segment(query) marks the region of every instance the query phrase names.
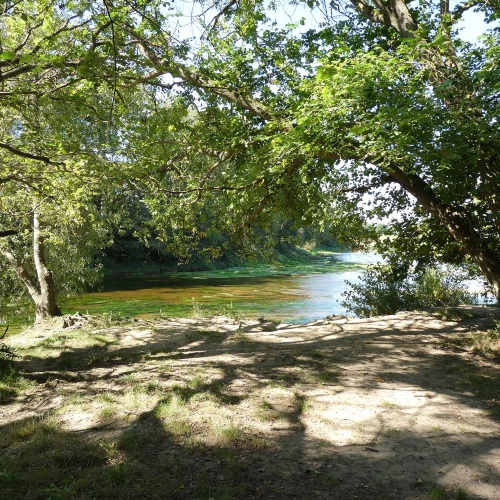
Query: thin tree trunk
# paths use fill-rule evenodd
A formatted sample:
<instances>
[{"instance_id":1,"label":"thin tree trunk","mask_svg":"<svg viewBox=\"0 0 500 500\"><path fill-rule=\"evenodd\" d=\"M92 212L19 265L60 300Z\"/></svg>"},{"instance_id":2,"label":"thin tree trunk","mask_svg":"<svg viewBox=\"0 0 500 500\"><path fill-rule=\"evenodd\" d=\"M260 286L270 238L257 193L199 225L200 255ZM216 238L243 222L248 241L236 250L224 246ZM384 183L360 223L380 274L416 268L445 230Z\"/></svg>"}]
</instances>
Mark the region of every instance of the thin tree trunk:
<instances>
[{"instance_id":1,"label":"thin tree trunk","mask_svg":"<svg viewBox=\"0 0 500 500\"><path fill-rule=\"evenodd\" d=\"M3 247L0 247L0 253L4 256L11 266L20 280L23 284L27 290L30 296L36 305L40 300L40 293L27 270L17 259L13 253L9 250Z\"/></svg>"},{"instance_id":2,"label":"thin tree trunk","mask_svg":"<svg viewBox=\"0 0 500 500\"><path fill-rule=\"evenodd\" d=\"M40 301L36 303L36 322L50 317L62 316L62 313L57 303L56 296L55 284L52 273L48 268L46 264L45 256L44 237L41 229L37 211L35 208L33 219L34 224L33 237L33 246L35 267L38 279L40 291Z\"/></svg>"}]
</instances>

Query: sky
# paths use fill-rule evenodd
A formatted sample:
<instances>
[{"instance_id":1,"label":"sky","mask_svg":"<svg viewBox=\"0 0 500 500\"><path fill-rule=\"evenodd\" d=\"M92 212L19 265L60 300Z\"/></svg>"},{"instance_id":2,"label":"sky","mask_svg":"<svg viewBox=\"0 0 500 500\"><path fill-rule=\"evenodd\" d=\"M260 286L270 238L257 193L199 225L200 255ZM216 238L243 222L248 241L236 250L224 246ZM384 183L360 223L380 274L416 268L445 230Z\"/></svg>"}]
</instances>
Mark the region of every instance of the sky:
<instances>
[{"instance_id":1,"label":"sky","mask_svg":"<svg viewBox=\"0 0 500 500\"><path fill-rule=\"evenodd\" d=\"M316 24L322 20L322 15L318 8L312 10L307 6L304 1L294 6L284 3L287 7L270 14L271 19L274 15L280 25L284 26L289 23L298 23L301 18L305 18L306 22L304 26L298 28L297 31L304 31L318 25ZM204 30L192 23L192 16L199 14L203 8L197 0L186 1L176 0L174 5L176 10L182 13L177 20L180 30L181 37L199 37ZM460 29L460 37L464 40L470 42L476 42L479 36L483 34L488 27L484 21L484 16L479 12L474 12L470 10L465 13L461 22L457 25ZM206 13L206 20L208 21L214 17L219 10L207 8ZM451 0L451 8L464 1Z\"/></svg>"},{"instance_id":2,"label":"sky","mask_svg":"<svg viewBox=\"0 0 500 500\"><path fill-rule=\"evenodd\" d=\"M476 42L478 37L484 34L486 30L490 27L484 22L484 18L481 14L470 11L466 12L462 20L456 25L461 29L460 33L460 37L464 40L470 42Z\"/></svg>"}]
</instances>

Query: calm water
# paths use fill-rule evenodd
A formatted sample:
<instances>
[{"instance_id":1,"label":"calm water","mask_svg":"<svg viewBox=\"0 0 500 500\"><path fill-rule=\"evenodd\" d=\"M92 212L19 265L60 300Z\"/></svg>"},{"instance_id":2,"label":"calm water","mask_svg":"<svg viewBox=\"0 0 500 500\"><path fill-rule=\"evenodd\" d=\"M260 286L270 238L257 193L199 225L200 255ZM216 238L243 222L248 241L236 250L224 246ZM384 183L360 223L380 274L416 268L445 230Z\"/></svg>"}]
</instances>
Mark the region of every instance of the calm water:
<instances>
[{"instance_id":1,"label":"calm water","mask_svg":"<svg viewBox=\"0 0 500 500\"><path fill-rule=\"evenodd\" d=\"M330 315L339 315L348 312L339 304L343 300L342 293L350 287L345 281L356 283L362 271L339 272L319 274L299 275L291 277L297 296L297 300L284 303L269 304L268 308L263 311L266 316L273 317L289 323L304 323L324 318ZM367 254L356 252L337 255L336 260L354 264L374 264L380 261L380 256L373 254Z\"/></svg>"},{"instance_id":2,"label":"calm water","mask_svg":"<svg viewBox=\"0 0 500 500\"><path fill-rule=\"evenodd\" d=\"M330 315L346 314L345 309L339 304L343 300L342 293L349 288L345 281L358 282L361 272L359 265L374 264L382 260L377 254L352 253L336 254L335 259L341 263L337 272L316 272L322 269L305 274L272 275L260 277L241 277L237 269L225 271L226 277L213 277L213 274L199 273L186 277L167 276L163 277L137 276L125 276L106 281L102 292L79 297L65 307L65 312L113 313L134 317L166 316L189 317L194 313L209 314L242 315L248 318L264 317L290 323L304 323L324 318ZM472 289L477 288L479 281L470 283Z\"/></svg>"},{"instance_id":3,"label":"calm water","mask_svg":"<svg viewBox=\"0 0 500 500\"><path fill-rule=\"evenodd\" d=\"M190 315L195 307L207 311L223 312L235 311L249 317L263 316L269 319L278 319L286 322L303 323L323 318L329 315L346 313L339 303L342 299L341 295L348 287L346 280L353 282L357 281L361 271L344 271L338 272L257 277L243 277L205 278L201 274L191 278L161 277L123 277L105 282L103 291L89 296L85 302L78 305L78 309L91 312L118 311L125 315L139 316L143 314L157 314L161 311L164 315ZM338 254L335 259L348 264L371 264L379 261L379 257L374 254L353 253Z\"/></svg>"}]
</instances>

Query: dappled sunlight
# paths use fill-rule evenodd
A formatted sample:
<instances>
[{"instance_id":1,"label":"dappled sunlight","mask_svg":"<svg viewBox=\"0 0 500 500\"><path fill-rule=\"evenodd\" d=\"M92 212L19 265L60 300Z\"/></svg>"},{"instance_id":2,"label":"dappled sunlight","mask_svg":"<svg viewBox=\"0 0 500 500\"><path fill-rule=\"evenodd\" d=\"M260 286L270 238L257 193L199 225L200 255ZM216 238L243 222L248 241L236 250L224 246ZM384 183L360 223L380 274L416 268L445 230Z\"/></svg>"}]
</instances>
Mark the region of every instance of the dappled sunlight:
<instances>
[{"instance_id":1,"label":"dappled sunlight","mask_svg":"<svg viewBox=\"0 0 500 500\"><path fill-rule=\"evenodd\" d=\"M57 477L68 467L94 492L117 489L116 475L122 478L141 470L142 484L131 483L137 495L147 486L151 495L156 494L158 473L168 482L165 492L183 491L179 498L207 497L209 491L231 491L234 498L289 498L291 494L306 499L312 490L315 498L330 498L333 491L340 498L410 498L440 485L454 490L460 487L471 494L494 499L500 479L500 425L489 416L497 411L499 373L481 368L481 386L471 385L478 377L473 358L443 350L440 336L471 329L474 323L445 322L425 313L403 313L390 317L361 320L334 317L309 325L279 325L265 320L244 322L220 318L141 322L88 332L63 332L37 339L32 337L15 364L25 371L24 377L36 383L17 398L11 395L0 418L0 435L9 465L14 468L45 439L64 457L63 464L47 457ZM101 479L94 485L85 467L76 472L67 464L78 463L78 448L86 450L82 459L92 463L92 473ZM70 436L73 452L65 451L64 436ZM49 417L52 433L48 436L44 416ZM90 445L97 438L104 444L97 450Z\"/></svg>"},{"instance_id":2,"label":"dappled sunlight","mask_svg":"<svg viewBox=\"0 0 500 500\"><path fill-rule=\"evenodd\" d=\"M139 345L154 340L157 336L156 332L149 329L138 329L136 330L132 330L127 333L122 339L122 345Z\"/></svg>"}]
</instances>

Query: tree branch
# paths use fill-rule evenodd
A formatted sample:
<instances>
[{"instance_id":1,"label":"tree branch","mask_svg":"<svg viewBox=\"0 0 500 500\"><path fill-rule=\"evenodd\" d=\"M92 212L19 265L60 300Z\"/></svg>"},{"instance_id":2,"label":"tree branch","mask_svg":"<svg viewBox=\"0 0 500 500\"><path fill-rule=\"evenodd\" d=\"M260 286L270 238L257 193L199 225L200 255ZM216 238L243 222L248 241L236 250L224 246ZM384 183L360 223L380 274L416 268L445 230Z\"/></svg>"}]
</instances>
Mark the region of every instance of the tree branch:
<instances>
[{"instance_id":1,"label":"tree branch","mask_svg":"<svg viewBox=\"0 0 500 500\"><path fill-rule=\"evenodd\" d=\"M29 153L4 143L0 143L0 148L4 149L17 156L33 160L42 162L50 165L63 166L66 164L63 162L58 162L53 160L46 156Z\"/></svg>"},{"instance_id":2,"label":"tree branch","mask_svg":"<svg viewBox=\"0 0 500 500\"><path fill-rule=\"evenodd\" d=\"M11 236L18 234L19 231L15 230L0 230L0 238Z\"/></svg>"},{"instance_id":3,"label":"tree branch","mask_svg":"<svg viewBox=\"0 0 500 500\"><path fill-rule=\"evenodd\" d=\"M201 89L206 89L247 110L266 121L274 118L273 114L264 104L250 96L238 91L223 87L210 80L207 76L183 66L167 58L161 58L149 43L136 33L135 29L131 26L125 26L130 35L138 42L138 46L142 53L157 70L161 70L164 74L168 74L181 79L186 83ZM158 71L153 73L157 78Z\"/></svg>"},{"instance_id":4,"label":"tree branch","mask_svg":"<svg viewBox=\"0 0 500 500\"><path fill-rule=\"evenodd\" d=\"M238 3L238 0L229 0L229 2L225 5L221 11L217 13L210 23L209 23L206 31L204 32L210 31L216 27L220 18L229 12L229 11L234 5Z\"/></svg>"},{"instance_id":5,"label":"tree branch","mask_svg":"<svg viewBox=\"0 0 500 500\"><path fill-rule=\"evenodd\" d=\"M403 36L407 38L414 38L416 35L417 24L409 10L404 0L373 0L377 7L376 9L364 0L350 0L351 4L361 13L366 17L376 23L390 26L395 29Z\"/></svg>"},{"instance_id":6,"label":"tree branch","mask_svg":"<svg viewBox=\"0 0 500 500\"><path fill-rule=\"evenodd\" d=\"M244 190L261 184L265 182L265 177L261 177L257 179L244 185L238 186L232 186L226 185L218 186L200 187L192 188L184 190L176 190L158 189L158 191L168 194L178 195L191 194L196 192L200 193L201 192L224 191L244 191Z\"/></svg>"},{"instance_id":7,"label":"tree branch","mask_svg":"<svg viewBox=\"0 0 500 500\"><path fill-rule=\"evenodd\" d=\"M468 10L477 6L486 3L481 0L470 0L460 5L456 6L452 13L453 21L454 23L459 21L464 13Z\"/></svg>"}]
</instances>

